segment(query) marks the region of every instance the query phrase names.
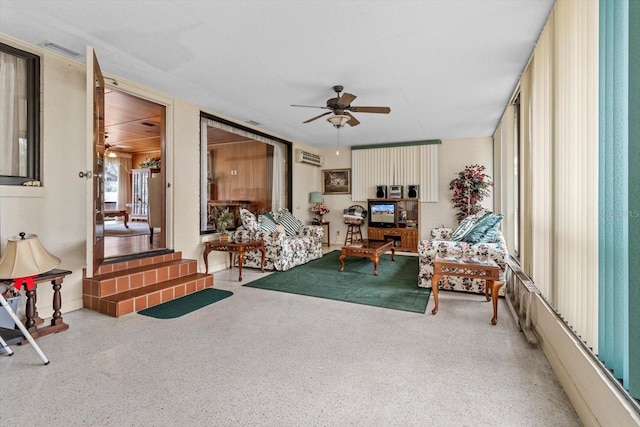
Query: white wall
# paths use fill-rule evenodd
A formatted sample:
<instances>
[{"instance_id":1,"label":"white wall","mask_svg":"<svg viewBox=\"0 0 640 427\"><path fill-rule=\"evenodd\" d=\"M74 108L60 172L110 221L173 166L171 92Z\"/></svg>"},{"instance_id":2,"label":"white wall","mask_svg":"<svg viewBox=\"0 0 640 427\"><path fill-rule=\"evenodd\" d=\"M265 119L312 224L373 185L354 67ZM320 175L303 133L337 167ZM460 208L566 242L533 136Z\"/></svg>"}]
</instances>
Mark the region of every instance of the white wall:
<instances>
[{"instance_id":1,"label":"white wall","mask_svg":"<svg viewBox=\"0 0 640 427\"><path fill-rule=\"evenodd\" d=\"M451 192L449 188L449 183L466 165L475 164L483 165L487 168L486 173L493 178L493 137L481 137L477 138L443 140L439 150L439 200L435 203L421 203L421 222L420 227L421 239L427 239L432 228L439 226L455 227L457 222L453 205L450 201ZM325 196L325 201L331 212L325 216L325 220L331 221L332 243L343 241L346 228L342 219L342 210L353 204L350 194ZM340 155L336 156L334 148L322 150L319 154L323 155L326 160L322 169L334 169L351 168L351 150L345 148L340 151ZM491 210L493 205L493 195L481 203L485 207ZM316 168L319 186L316 190L321 190L321 168ZM340 231L339 239L335 234Z\"/></svg>"}]
</instances>

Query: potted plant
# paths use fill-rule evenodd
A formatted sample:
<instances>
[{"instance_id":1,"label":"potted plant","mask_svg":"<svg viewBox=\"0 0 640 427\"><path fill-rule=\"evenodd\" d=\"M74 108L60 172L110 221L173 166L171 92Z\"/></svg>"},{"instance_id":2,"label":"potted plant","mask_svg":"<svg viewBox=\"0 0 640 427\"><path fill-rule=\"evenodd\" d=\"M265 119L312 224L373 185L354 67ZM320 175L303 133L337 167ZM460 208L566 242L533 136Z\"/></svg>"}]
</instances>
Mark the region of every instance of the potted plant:
<instances>
[{"instance_id":1,"label":"potted plant","mask_svg":"<svg viewBox=\"0 0 640 427\"><path fill-rule=\"evenodd\" d=\"M453 191L453 195L451 199L455 207L459 211L456 215L457 220L460 221L470 215L477 213L480 209L480 202L490 194L489 188L494 185L491 179L485 172L486 167L477 164L465 166L465 169L458 173L458 176L450 182L449 188Z\"/></svg>"},{"instance_id":2,"label":"potted plant","mask_svg":"<svg viewBox=\"0 0 640 427\"><path fill-rule=\"evenodd\" d=\"M232 224L234 219L233 215L228 208L224 208L220 206L210 206L208 216L208 223L213 225L215 228L215 233L223 240L228 237L226 230Z\"/></svg>"}]
</instances>

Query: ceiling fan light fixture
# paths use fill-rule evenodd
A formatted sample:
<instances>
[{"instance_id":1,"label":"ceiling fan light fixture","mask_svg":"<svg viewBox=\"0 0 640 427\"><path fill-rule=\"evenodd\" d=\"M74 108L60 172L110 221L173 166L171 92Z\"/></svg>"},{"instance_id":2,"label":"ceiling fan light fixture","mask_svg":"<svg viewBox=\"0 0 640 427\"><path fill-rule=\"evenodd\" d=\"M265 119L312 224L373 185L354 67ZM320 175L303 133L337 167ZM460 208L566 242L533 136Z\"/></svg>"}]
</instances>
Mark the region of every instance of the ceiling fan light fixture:
<instances>
[{"instance_id":1,"label":"ceiling fan light fixture","mask_svg":"<svg viewBox=\"0 0 640 427\"><path fill-rule=\"evenodd\" d=\"M350 116L346 115L341 115L337 114L332 116L331 116L326 120L329 122L335 127L339 129L345 125L350 119Z\"/></svg>"},{"instance_id":2,"label":"ceiling fan light fixture","mask_svg":"<svg viewBox=\"0 0 640 427\"><path fill-rule=\"evenodd\" d=\"M113 151L109 151L109 154L108 152L107 157L112 158L117 158L117 154Z\"/></svg>"}]
</instances>

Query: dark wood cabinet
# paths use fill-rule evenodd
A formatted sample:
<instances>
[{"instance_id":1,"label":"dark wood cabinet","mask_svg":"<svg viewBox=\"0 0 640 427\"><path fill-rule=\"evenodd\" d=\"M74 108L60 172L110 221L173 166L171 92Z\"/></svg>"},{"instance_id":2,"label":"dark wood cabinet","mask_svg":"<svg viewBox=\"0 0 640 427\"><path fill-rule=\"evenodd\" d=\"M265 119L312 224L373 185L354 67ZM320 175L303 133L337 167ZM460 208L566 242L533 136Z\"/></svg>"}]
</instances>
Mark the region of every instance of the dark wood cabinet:
<instances>
[{"instance_id":1,"label":"dark wood cabinet","mask_svg":"<svg viewBox=\"0 0 640 427\"><path fill-rule=\"evenodd\" d=\"M393 240L395 249L398 251L412 252L417 253L417 247L420 234L419 225L420 221L420 204L418 199L402 199L397 198L393 199L368 199L371 201L385 201L396 202L398 209L398 216L397 227L368 227L368 240Z\"/></svg>"}]
</instances>

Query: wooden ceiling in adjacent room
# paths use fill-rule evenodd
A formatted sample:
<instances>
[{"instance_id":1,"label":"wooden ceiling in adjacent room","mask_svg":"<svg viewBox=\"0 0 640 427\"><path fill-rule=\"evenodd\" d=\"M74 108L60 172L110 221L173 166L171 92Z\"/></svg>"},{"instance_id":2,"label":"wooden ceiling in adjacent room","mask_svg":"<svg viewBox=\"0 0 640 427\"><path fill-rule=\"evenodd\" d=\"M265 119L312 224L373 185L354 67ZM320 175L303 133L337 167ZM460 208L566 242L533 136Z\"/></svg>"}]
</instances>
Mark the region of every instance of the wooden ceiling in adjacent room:
<instances>
[{"instance_id":1,"label":"wooden ceiling in adjacent room","mask_svg":"<svg viewBox=\"0 0 640 427\"><path fill-rule=\"evenodd\" d=\"M164 107L155 103L108 88L105 92L105 121L106 143L112 146L112 150L130 153L141 153L161 150L162 111Z\"/></svg>"}]
</instances>

